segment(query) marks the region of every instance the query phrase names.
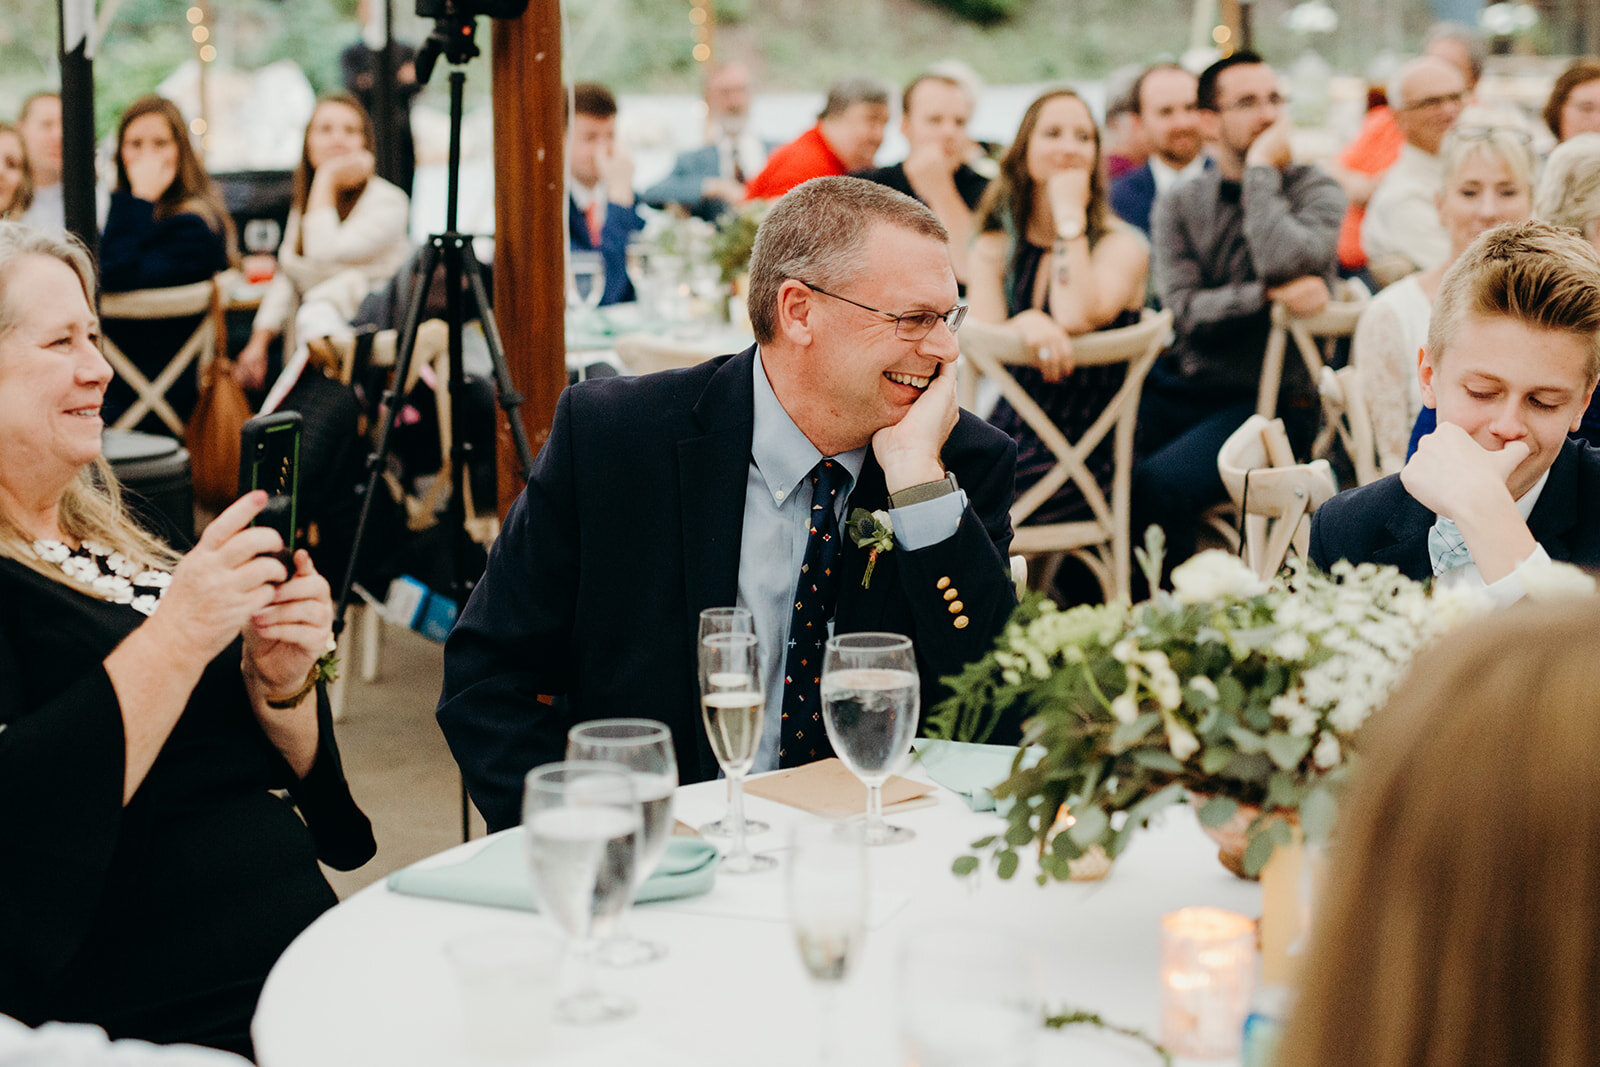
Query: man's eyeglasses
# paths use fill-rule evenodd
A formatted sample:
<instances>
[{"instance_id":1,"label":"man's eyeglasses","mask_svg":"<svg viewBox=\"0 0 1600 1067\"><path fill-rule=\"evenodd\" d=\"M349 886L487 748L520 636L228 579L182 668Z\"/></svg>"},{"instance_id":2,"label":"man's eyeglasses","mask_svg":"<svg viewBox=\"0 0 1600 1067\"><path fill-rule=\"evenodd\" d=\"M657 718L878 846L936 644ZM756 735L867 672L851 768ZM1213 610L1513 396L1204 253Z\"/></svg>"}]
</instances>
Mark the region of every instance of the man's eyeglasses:
<instances>
[{"instance_id":1,"label":"man's eyeglasses","mask_svg":"<svg viewBox=\"0 0 1600 1067\"><path fill-rule=\"evenodd\" d=\"M1435 109L1451 105L1461 105L1465 99L1465 91L1428 97L1406 104L1399 109L1403 111L1418 111Z\"/></svg>"},{"instance_id":2,"label":"man's eyeglasses","mask_svg":"<svg viewBox=\"0 0 1600 1067\"><path fill-rule=\"evenodd\" d=\"M968 310L968 306L959 304L944 313L926 310L909 312L896 315L825 290L801 279L796 278L798 282L815 292L874 313L894 322L896 336L902 340L917 341L924 339L942 320L953 335L960 328Z\"/></svg>"},{"instance_id":3,"label":"man's eyeglasses","mask_svg":"<svg viewBox=\"0 0 1600 1067\"><path fill-rule=\"evenodd\" d=\"M1278 108L1284 105L1286 101L1284 96L1277 92L1273 92L1264 98L1251 94L1220 106L1218 110L1228 112L1242 112L1258 110L1263 107Z\"/></svg>"}]
</instances>

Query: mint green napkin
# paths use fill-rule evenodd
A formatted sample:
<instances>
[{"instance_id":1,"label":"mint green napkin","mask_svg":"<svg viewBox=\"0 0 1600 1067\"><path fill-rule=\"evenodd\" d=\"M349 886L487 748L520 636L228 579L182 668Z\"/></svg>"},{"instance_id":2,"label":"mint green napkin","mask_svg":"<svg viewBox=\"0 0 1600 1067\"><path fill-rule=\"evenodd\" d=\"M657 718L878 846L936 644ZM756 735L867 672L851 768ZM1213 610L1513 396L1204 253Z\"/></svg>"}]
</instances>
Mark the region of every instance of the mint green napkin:
<instances>
[{"instance_id":1,"label":"mint green napkin","mask_svg":"<svg viewBox=\"0 0 1600 1067\"><path fill-rule=\"evenodd\" d=\"M920 764L933 781L961 796L973 811L982 812L998 810L990 790L1009 776L1017 751L1015 746L990 745L925 738L913 740ZM1031 766L1041 756L1043 751L1031 746L1024 758L1024 767Z\"/></svg>"},{"instance_id":2,"label":"mint green napkin","mask_svg":"<svg viewBox=\"0 0 1600 1067\"><path fill-rule=\"evenodd\" d=\"M524 843L518 833L504 834L464 861L448 865L428 867L414 865L392 873L386 882L394 892L439 899L533 911L538 910L533 895ZM662 862L634 897L637 903L683 898L710 892L720 855L715 847L699 838L671 837Z\"/></svg>"}]
</instances>

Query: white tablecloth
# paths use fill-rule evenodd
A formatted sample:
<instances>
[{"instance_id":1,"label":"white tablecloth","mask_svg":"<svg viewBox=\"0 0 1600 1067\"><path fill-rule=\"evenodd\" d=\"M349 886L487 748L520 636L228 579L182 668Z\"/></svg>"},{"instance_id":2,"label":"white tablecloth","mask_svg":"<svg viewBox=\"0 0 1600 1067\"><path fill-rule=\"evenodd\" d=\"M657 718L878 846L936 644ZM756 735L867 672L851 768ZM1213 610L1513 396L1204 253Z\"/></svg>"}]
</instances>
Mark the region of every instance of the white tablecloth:
<instances>
[{"instance_id":1,"label":"white tablecloth","mask_svg":"<svg viewBox=\"0 0 1600 1067\"><path fill-rule=\"evenodd\" d=\"M900 943L908 936L927 937L929 923L983 924L1020 931L1044 950L1046 991L1051 1005L1087 1009L1158 1037L1159 916L1183 906L1207 904L1258 915L1260 889L1223 871L1188 807L1170 810L1136 839L1103 882L1038 886L1024 868L1011 882L957 880L949 864L972 841L1002 825L996 816L971 813L957 796L941 789L938 805L890 817L918 833L910 844L870 850L870 874L878 921L836 1003L837 1056L827 1067L891 1067L904 1062L896 1027L895 967ZM815 1064L818 1003L784 922L784 874L780 868L759 875L720 875L711 895L636 908L630 923L637 933L668 947L668 958L642 967L601 972L609 986L638 1000L639 1014L628 1020L596 1027L556 1026L548 1051L534 1062L561 1067L702 1067ZM536 915L402 896L380 883L360 892L319 919L289 947L269 977L252 1027L261 1067L347 1067L354 1064L433 1066L478 1062L465 1053L455 980L442 949L455 936L475 930L512 930L550 922ZM1037 1063L1117 1066L1157 1063L1148 1048L1081 1027L1040 1040ZM773 824L773 832L750 839L754 848L782 856L786 825L814 817L772 802L748 798L747 813ZM696 825L720 815L725 785L712 781L678 790L675 815ZM439 863L463 858L480 840L440 854Z\"/></svg>"}]
</instances>

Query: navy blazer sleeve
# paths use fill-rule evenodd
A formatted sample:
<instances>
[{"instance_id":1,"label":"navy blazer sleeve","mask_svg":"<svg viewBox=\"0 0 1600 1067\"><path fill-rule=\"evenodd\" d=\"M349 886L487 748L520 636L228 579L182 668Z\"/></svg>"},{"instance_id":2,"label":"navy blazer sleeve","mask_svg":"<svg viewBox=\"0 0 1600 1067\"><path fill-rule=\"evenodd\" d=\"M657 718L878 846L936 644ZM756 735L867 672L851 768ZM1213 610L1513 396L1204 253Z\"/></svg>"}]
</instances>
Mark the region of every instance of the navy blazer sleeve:
<instances>
[{"instance_id":1,"label":"navy blazer sleeve","mask_svg":"<svg viewBox=\"0 0 1600 1067\"><path fill-rule=\"evenodd\" d=\"M123 191L112 192L110 207L100 245L100 275L105 291L122 292L184 285L207 280L228 266L225 239L197 214L179 213L157 221L154 216L155 205Z\"/></svg>"},{"instance_id":2,"label":"navy blazer sleeve","mask_svg":"<svg viewBox=\"0 0 1600 1067\"><path fill-rule=\"evenodd\" d=\"M729 205L725 201L705 196L703 192L705 180L718 176L720 160L716 146L711 145L680 154L677 158L669 174L640 194L640 199L653 207L660 209L672 205L680 205L694 215L713 222Z\"/></svg>"}]
</instances>

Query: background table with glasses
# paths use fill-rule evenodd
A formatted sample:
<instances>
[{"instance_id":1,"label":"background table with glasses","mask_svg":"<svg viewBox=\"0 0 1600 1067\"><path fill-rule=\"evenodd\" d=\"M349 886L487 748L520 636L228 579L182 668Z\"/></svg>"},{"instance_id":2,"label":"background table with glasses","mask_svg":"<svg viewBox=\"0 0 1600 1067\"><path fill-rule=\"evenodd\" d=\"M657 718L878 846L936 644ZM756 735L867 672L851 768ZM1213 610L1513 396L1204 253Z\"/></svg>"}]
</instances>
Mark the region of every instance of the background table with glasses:
<instances>
[{"instance_id":1,"label":"background table with glasses","mask_svg":"<svg viewBox=\"0 0 1600 1067\"><path fill-rule=\"evenodd\" d=\"M897 958L902 944L959 925L1014 932L1041 951L1044 993L1051 1005L1088 1009L1156 1036L1159 1028L1159 918L1183 906L1209 904L1255 916L1260 908L1259 888L1225 873L1187 807L1170 810L1135 840L1105 881L1037 887L1024 868L1012 882L956 880L949 864L970 842L1003 826L995 815L971 813L957 795L940 789L936 805L889 817L917 832L911 843L867 850L872 894L867 942L836 1001L836 1066L904 1064L897 1028ZM703 897L636 907L629 923L637 934L665 945L670 955L652 965L606 971L607 986L636 998L639 1011L630 1020L593 1027L555 1026L547 1051L532 1062L568 1067L704 1067L815 1064L819 999L801 965L786 920L784 868L745 877L719 874L714 890ZM261 1067L475 1063L464 1050L457 990L443 947L462 934L549 924L537 915L397 895L380 883L360 892L319 919L290 946L269 976L253 1027ZM1158 1063L1151 1051L1127 1039L1079 1028L1041 1037L1033 1062L1117 1066ZM782 855L788 826L817 817L752 796L746 812L773 825L773 831L751 839L752 848ZM675 795L676 818L692 825L720 816L725 800L724 782L682 786ZM483 845L482 839L443 853L432 862L457 861Z\"/></svg>"}]
</instances>

